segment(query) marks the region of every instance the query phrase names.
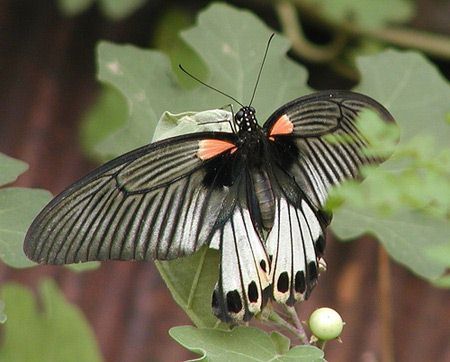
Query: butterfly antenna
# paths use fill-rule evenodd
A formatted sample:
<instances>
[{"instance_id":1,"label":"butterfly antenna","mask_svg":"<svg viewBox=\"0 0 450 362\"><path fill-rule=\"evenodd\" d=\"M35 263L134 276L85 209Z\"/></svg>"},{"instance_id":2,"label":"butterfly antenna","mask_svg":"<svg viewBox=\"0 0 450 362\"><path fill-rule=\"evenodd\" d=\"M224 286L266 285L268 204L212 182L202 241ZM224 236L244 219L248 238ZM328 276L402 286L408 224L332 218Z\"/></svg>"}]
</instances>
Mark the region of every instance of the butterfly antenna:
<instances>
[{"instance_id":1,"label":"butterfly antenna","mask_svg":"<svg viewBox=\"0 0 450 362\"><path fill-rule=\"evenodd\" d=\"M252 97L250 101L249 105L250 107L253 101L260 78L268 51L270 44L275 34L276 33L272 33L267 43L265 51L261 65L259 71L256 82L253 92Z\"/></svg>"},{"instance_id":2,"label":"butterfly antenna","mask_svg":"<svg viewBox=\"0 0 450 362\"><path fill-rule=\"evenodd\" d=\"M201 84L223 95L231 99L237 103L242 107L244 107L244 105L235 98L214 87L204 82L197 77L190 73L185 69L183 67L180 63L179 65L179 68L186 74Z\"/></svg>"}]
</instances>

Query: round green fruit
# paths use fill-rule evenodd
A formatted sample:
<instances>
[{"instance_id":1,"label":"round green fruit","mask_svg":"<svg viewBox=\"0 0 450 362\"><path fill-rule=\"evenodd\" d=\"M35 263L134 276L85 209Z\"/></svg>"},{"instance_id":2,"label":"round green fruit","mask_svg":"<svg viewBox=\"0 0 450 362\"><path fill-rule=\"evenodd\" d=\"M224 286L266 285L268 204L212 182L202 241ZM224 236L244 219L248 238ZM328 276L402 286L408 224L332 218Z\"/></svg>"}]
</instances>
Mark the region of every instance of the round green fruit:
<instances>
[{"instance_id":1,"label":"round green fruit","mask_svg":"<svg viewBox=\"0 0 450 362\"><path fill-rule=\"evenodd\" d=\"M310 329L314 335L316 337L320 340L326 341L334 339L340 336L344 325L344 323L340 315L334 310L330 308L324 307L316 310L312 313L309 319L309 325Z\"/></svg>"}]
</instances>

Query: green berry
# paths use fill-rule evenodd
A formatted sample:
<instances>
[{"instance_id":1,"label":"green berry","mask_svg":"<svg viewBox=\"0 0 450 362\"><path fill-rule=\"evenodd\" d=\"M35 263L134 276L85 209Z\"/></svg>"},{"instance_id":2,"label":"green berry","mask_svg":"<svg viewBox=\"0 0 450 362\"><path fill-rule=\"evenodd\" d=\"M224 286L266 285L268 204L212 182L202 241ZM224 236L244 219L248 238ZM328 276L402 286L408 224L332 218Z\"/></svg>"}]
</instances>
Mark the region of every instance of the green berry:
<instances>
[{"instance_id":1,"label":"green berry","mask_svg":"<svg viewBox=\"0 0 450 362\"><path fill-rule=\"evenodd\" d=\"M312 313L309 319L309 325L310 329L314 335L320 340L326 341L334 339L340 336L344 325L344 323L340 315L333 309L324 307L316 310Z\"/></svg>"}]
</instances>

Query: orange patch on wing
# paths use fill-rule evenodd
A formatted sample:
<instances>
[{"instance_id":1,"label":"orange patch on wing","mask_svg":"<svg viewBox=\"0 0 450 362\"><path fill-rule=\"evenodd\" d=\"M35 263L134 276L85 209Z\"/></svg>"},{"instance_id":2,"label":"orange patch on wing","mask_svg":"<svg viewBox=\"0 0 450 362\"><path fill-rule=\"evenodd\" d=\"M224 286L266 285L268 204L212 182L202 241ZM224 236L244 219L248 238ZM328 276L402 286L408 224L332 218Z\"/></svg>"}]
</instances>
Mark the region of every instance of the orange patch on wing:
<instances>
[{"instance_id":1,"label":"orange patch on wing","mask_svg":"<svg viewBox=\"0 0 450 362\"><path fill-rule=\"evenodd\" d=\"M293 123L289 120L289 117L285 114L284 114L276 120L270 131L269 136L282 135L292 134L294 127ZM272 140L274 138L268 137Z\"/></svg>"},{"instance_id":2,"label":"orange patch on wing","mask_svg":"<svg viewBox=\"0 0 450 362\"><path fill-rule=\"evenodd\" d=\"M212 158L226 151L231 150L231 153L235 152L237 148L235 144L226 141L215 139L207 139L199 141L199 148L197 152L197 155L200 159L205 160Z\"/></svg>"}]
</instances>

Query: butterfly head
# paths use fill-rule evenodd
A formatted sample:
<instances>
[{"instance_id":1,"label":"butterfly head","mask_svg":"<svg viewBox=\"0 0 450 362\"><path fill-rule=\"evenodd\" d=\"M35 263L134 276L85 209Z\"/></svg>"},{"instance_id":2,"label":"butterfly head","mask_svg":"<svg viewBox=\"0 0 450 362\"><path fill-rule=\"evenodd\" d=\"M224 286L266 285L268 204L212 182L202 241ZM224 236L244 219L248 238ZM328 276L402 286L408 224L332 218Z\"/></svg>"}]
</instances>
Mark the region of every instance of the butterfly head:
<instances>
[{"instance_id":1,"label":"butterfly head","mask_svg":"<svg viewBox=\"0 0 450 362\"><path fill-rule=\"evenodd\" d=\"M251 106L244 106L236 113L234 118L235 120L236 125L238 126L240 131L249 132L251 132L256 129L257 125L257 122L255 114L256 114L256 110Z\"/></svg>"}]
</instances>

